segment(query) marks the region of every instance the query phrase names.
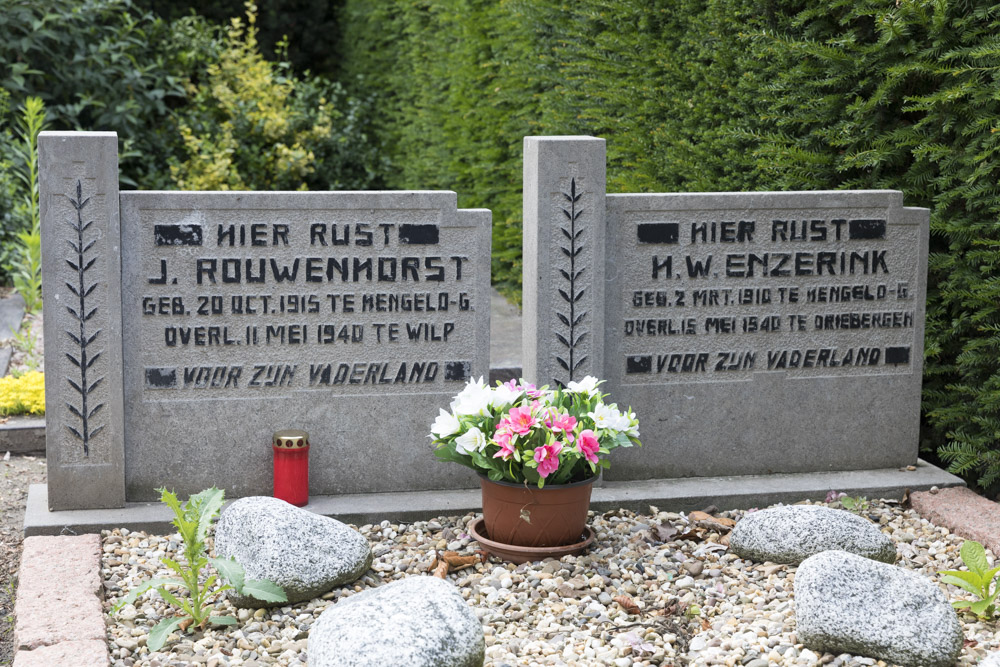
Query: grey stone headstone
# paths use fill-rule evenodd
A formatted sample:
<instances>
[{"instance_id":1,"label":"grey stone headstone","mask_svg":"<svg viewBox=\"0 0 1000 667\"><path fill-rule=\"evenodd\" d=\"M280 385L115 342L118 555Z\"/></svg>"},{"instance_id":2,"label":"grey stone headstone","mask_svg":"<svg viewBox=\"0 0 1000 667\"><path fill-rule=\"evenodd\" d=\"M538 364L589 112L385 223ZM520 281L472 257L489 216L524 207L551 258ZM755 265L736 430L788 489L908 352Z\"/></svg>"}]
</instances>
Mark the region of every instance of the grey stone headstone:
<instances>
[{"instance_id":1,"label":"grey stone headstone","mask_svg":"<svg viewBox=\"0 0 1000 667\"><path fill-rule=\"evenodd\" d=\"M835 191L772 193L604 194L604 141L590 137L526 137L524 167L524 368L527 379L550 384L587 374L608 380L603 388L621 408L631 407L639 417L643 448L615 451L605 479L618 480L896 468L917 462L929 211L904 207L900 191Z\"/></svg>"},{"instance_id":2,"label":"grey stone headstone","mask_svg":"<svg viewBox=\"0 0 1000 667\"><path fill-rule=\"evenodd\" d=\"M46 395L46 451L50 510L123 507L125 501L123 403L122 383L121 288L117 135L110 132L44 132L39 135L39 179L42 246Z\"/></svg>"},{"instance_id":3,"label":"grey stone headstone","mask_svg":"<svg viewBox=\"0 0 1000 667\"><path fill-rule=\"evenodd\" d=\"M523 299L522 360L524 378L541 385L563 385L590 375L600 375L603 369L604 337L603 319L605 258L604 239L605 213L605 143L602 138L571 137L524 137L523 244Z\"/></svg>"},{"instance_id":4,"label":"grey stone headstone","mask_svg":"<svg viewBox=\"0 0 1000 667\"><path fill-rule=\"evenodd\" d=\"M310 433L310 491L316 495L475 487L474 474L438 463L426 435L434 416L471 377L488 376L490 211L457 209L455 192L378 192L266 193L122 192L123 293L126 478L128 500L153 500L155 488L167 482L179 492L191 493L214 484L233 497L272 493L271 432L285 428L300 428Z\"/></svg>"},{"instance_id":5,"label":"grey stone headstone","mask_svg":"<svg viewBox=\"0 0 1000 667\"><path fill-rule=\"evenodd\" d=\"M608 266L605 334L606 386L615 401L635 409L646 448L617 453L607 479L755 474L900 467L917 462L929 213L926 209L904 208L899 191L839 191L827 192L612 195L608 197Z\"/></svg>"}]
</instances>

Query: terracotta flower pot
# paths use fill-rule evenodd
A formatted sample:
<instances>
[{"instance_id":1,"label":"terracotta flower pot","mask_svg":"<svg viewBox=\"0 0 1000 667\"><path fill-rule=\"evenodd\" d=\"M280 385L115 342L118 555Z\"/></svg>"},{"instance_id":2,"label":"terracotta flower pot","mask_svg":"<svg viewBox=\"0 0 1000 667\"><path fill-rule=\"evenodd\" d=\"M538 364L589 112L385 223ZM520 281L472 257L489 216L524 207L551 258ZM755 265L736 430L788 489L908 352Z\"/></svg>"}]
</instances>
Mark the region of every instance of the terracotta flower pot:
<instances>
[{"instance_id":1,"label":"terracotta flower pot","mask_svg":"<svg viewBox=\"0 0 1000 667\"><path fill-rule=\"evenodd\" d=\"M480 474L482 493L483 515L486 533L490 540L506 544L529 547L554 547L579 543L584 532L593 484L597 477L575 483L562 485L547 485L541 490L534 485L492 481Z\"/></svg>"}]
</instances>

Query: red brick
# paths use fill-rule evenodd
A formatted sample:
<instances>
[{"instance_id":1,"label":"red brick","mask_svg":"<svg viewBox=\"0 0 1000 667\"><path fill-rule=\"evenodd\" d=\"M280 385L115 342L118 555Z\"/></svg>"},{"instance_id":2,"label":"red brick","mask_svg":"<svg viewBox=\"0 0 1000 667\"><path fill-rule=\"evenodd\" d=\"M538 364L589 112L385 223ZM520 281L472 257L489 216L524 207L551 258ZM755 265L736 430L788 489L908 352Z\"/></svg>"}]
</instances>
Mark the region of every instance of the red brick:
<instances>
[{"instance_id":1,"label":"red brick","mask_svg":"<svg viewBox=\"0 0 1000 667\"><path fill-rule=\"evenodd\" d=\"M59 643L52 646L45 646L30 651L24 650L18 651L15 655L12 667L108 667L110 663L107 646L104 641L91 640L87 641L68 641Z\"/></svg>"},{"instance_id":2,"label":"red brick","mask_svg":"<svg viewBox=\"0 0 1000 667\"><path fill-rule=\"evenodd\" d=\"M95 640L105 643L105 625L102 607L100 569L101 540L97 534L77 536L33 536L24 540L15 607L14 648L19 651L27 651L68 641Z\"/></svg>"},{"instance_id":3,"label":"red brick","mask_svg":"<svg viewBox=\"0 0 1000 667\"><path fill-rule=\"evenodd\" d=\"M913 492L910 497L911 506L922 516L937 525L948 528L953 533L967 539L978 541L1000 557L1000 505L981 496L965 487L950 487L939 490L935 493L925 492Z\"/></svg>"}]
</instances>

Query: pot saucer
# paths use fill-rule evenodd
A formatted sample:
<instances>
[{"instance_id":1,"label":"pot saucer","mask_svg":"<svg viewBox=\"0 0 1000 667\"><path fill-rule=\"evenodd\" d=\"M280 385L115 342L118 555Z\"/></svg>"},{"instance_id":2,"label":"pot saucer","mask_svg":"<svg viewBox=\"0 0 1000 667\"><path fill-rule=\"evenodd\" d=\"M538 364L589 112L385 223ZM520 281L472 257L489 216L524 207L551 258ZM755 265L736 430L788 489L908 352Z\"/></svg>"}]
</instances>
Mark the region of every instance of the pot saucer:
<instances>
[{"instance_id":1,"label":"pot saucer","mask_svg":"<svg viewBox=\"0 0 1000 667\"><path fill-rule=\"evenodd\" d=\"M595 540L595 533L589 525L585 525L581 540L571 545L548 547L527 547L500 543L491 540L486 536L485 525L482 517L478 517L466 526L471 537L480 543L485 551L506 561L518 564L550 558L558 559L567 555L576 555L585 550Z\"/></svg>"}]
</instances>

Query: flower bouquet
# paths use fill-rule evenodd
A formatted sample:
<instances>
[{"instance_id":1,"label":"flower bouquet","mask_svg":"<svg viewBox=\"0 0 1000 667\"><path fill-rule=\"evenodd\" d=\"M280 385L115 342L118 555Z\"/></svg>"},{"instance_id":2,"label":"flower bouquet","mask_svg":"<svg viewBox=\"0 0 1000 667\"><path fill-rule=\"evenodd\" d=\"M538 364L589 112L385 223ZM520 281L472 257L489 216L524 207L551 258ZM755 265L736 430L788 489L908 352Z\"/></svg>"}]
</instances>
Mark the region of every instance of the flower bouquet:
<instances>
[{"instance_id":1,"label":"flower bouquet","mask_svg":"<svg viewBox=\"0 0 1000 667\"><path fill-rule=\"evenodd\" d=\"M460 463L497 482L507 482L536 485L540 490L547 484L568 484L596 477L600 468L610 467L606 457L614 448L640 445L637 417L629 410L622 413L615 404L607 404L597 387L603 382L589 376L578 382L570 382L565 388L553 390L514 380L490 388L482 379L470 381L451 403L449 411L441 410L431 429L430 437L436 446L435 454L440 460Z\"/></svg>"}]
</instances>

